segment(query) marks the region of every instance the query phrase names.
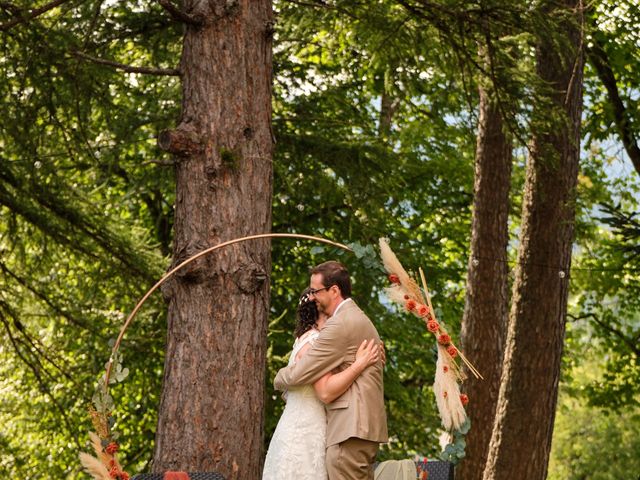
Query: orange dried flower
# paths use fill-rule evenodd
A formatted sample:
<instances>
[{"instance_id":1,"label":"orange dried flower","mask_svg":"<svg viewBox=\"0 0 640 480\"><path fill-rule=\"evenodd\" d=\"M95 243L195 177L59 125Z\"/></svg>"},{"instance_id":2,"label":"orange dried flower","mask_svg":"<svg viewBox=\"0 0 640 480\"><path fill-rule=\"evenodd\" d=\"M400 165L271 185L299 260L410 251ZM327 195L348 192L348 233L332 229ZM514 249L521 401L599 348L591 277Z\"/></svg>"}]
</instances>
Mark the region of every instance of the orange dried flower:
<instances>
[{"instance_id":1,"label":"orange dried flower","mask_svg":"<svg viewBox=\"0 0 640 480\"><path fill-rule=\"evenodd\" d=\"M114 442L110 442L105 449L105 452L111 455L115 454L118 450L118 444Z\"/></svg>"},{"instance_id":2,"label":"orange dried flower","mask_svg":"<svg viewBox=\"0 0 640 480\"><path fill-rule=\"evenodd\" d=\"M446 345L450 344L451 340L450 336L447 334L441 334L438 338L438 342L442 345Z\"/></svg>"},{"instance_id":3,"label":"orange dried flower","mask_svg":"<svg viewBox=\"0 0 640 480\"><path fill-rule=\"evenodd\" d=\"M447 348L447 350L448 354L452 357L456 357L458 353L457 349L453 345L449 345Z\"/></svg>"},{"instance_id":4,"label":"orange dried flower","mask_svg":"<svg viewBox=\"0 0 640 480\"><path fill-rule=\"evenodd\" d=\"M400 284L400 280L397 274L390 274L388 277L389 281L395 284Z\"/></svg>"},{"instance_id":5,"label":"orange dried flower","mask_svg":"<svg viewBox=\"0 0 640 480\"><path fill-rule=\"evenodd\" d=\"M438 322L434 320L431 320L427 322L427 328L430 332L435 333L439 330L439 326Z\"/></svg>"},{"instance_id":6,"label":"orange dried flower","mask_svg":"<svg viewBox=\"0 0 640 480\"><path fill-rule=\"evenodd\" d=\"M461 394L460 397L461 402L463 406L466 406L469 402L469 397L465 394Z\"/></svg>"}]
</instances>

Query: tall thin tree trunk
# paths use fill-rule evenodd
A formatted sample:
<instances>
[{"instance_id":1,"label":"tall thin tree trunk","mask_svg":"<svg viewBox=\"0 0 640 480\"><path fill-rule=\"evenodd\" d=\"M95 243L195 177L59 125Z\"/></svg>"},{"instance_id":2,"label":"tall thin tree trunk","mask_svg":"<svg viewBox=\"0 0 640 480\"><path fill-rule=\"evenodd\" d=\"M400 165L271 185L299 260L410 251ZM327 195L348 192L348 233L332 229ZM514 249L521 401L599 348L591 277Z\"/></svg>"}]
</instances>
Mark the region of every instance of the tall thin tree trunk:
<instances>
[{"instance_id":1,"label":"tall thin tree trunk","mask_svg":"<svg viewBox=\"0 0 640 480\"><path fill-rule=\"evenodd\" d=\"M395 98L385 89L381 95L381 104L378 133L379 137L386 139L391 132L392 123L393 117L397 110L400 102L399 98Z\"/></svg>"},{"instance_id":2,"label":"tall thin tree trunk","mask_svg":"<svg viewBox=\"0 0 640 480\"><path fill-rule=\"evenodd\" d=\"M561 357L563 347L571 254L575 216L575 199L578 169L582 96L583 57L581 31L582 11L579 2L570 0L555 8L547 1L542 7L551 22L557 21L554 34L541 35L537 51L538 74L548 89L543 95L547 112L538 111L532 129L533 133L524 194L520 247L512 300L499 399L487 463L482 479L519 479L536 480L546 478L556 405Z\"/></svg>"},{"instance_id":3,"label":"tall thin tree trunk","mask_svg":"<svg viewBox=\"0 0 640 480\"><path fill-rule=\"evenodd\" d=\"M271 223L272 170L271 99L271 44L272 10L270 0L210 1L185 0L184 11L204 24L186 27L181 64L183 87L183 109L180 123L176 130L160 133L159 146L178 155L173 264L205 248L233 238L269 231ZM266 334L269 297L270 247L269 241L252 241L223 249L187 268L163 290L169 304L167 345L164 378L159 414L153 470L218 471L228 479L257 479L262 469L266 354Z\"/></svg>"},{"instance_id":4,"label":"tall thin tree trunk","mask_svg":"<svg viewBox=\"0 0 640 480\"><path fill-rule=\"evenodd\" d=\"M482 381L470 375L465 382L465 389L471 401L468 411L472 427L467 436L466 456L458 468L456 476L462 480L480 480L486 460L498 396L509 303L507 254L508 234L509 196L512 159L512 146L509 137L505 134L502 116L491 92L480 87L480 108L475 165L474 202L470 259L468 269L465 308L462 324L461 337L463 349L484 377Z\"/></svg>"}]
</instances>

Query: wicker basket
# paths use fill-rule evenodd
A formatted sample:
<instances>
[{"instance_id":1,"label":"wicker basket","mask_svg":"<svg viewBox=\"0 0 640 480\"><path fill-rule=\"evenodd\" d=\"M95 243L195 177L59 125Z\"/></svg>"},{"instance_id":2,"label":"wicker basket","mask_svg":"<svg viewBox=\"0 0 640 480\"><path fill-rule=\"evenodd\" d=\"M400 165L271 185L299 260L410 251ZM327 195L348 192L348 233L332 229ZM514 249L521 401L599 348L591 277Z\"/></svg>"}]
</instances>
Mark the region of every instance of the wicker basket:
<instances>
[{"instance_id":1,"label":"wicker basket","mask_svg":"<svg viewBox=\"0 0 640 480\"><path fill-rule=\"evenodd\" d=\"M416 462L416 465L418 472L422 469L428 473L428 480L454 480L454 466L452 463L445 461L429 461L427 462Z\"/></svg>"}]
</instances>

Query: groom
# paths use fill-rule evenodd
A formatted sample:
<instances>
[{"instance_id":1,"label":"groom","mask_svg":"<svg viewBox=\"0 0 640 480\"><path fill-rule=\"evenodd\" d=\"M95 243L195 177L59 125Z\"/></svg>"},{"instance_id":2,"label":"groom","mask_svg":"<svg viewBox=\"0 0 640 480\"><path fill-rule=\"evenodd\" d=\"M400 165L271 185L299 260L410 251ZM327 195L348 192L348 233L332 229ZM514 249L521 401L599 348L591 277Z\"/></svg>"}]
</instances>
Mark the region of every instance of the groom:
<instances>
[{"instance_id":1,"label":"groom","mask_svg":"<svg viewBox=\"0 0 640 480\"><path fill-rule=\"evenodd\" d=\"M317 266L311 270L310 286L312 295L320 311L330 317L312 347L294 364L279 371L274 381L276 390L285 390L292 386L312 384L329 371L341 371L349 367L355 360L355 353L364 339L381 341L373 324L351 298L351 284L348 271L340 262L328 261ZM383 394L383 380L382 361L364 371L344 394L326 406L327 418L326 466L330 480L356 479L373 479L373 465L380 443L388 440L386 417Z\"/></svg>"}]
</instances>

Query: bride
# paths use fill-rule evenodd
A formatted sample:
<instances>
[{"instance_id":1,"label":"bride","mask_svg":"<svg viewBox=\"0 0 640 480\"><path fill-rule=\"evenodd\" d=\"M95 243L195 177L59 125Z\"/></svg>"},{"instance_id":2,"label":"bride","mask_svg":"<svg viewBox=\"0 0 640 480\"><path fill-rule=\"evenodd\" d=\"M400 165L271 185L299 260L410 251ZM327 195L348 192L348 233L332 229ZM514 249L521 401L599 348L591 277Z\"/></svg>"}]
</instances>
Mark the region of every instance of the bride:
<instances>
[{"instance_id":1,"label":"bride","mask_svg":"<svg viewBox=\"0 0 640 480\"><path fill-rule=\"evenodd\" d=\"M331 402L347 391L356 378L369 366L377 363L380 353L380 348L375 342L365 340L358 349L355 362L348 368L338 373L327 373L313 384L293 388L285 393L286 405L272 437L266 457L262 480L327 480L327 473L325 464L326 434L326 416L324 405ZM289 360L289 365L299 360L312 345L326 321L324 314L319 314L315 301L310 298L310 289L306 289L300 298L297 311L296 339Z\"/></svg>"}]
</instances>

